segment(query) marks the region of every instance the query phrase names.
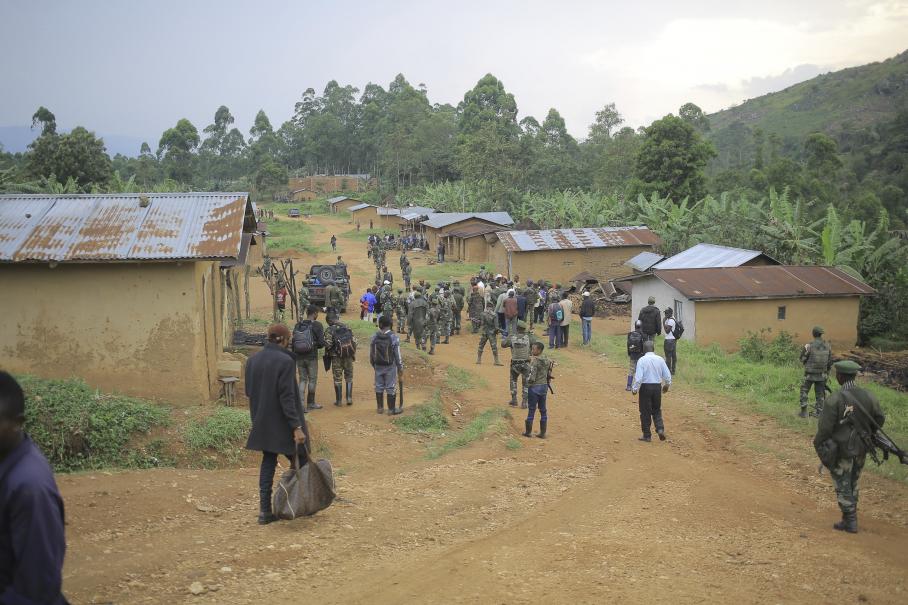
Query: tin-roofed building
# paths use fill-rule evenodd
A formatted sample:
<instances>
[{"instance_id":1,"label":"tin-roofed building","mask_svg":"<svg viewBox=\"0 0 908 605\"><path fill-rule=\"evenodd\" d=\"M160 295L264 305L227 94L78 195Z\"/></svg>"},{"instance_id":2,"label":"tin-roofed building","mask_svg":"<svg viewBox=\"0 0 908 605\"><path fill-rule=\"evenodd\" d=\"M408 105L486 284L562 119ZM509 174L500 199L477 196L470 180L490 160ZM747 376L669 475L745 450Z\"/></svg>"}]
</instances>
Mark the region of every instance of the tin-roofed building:
<instances>
[{"instance_id":1,"label":"tin-roofed building","mask_svg":"<svg viewBox=\"0 0 908 605\"><path fill-rule=\"evenodd\" d=\"M633 281L632 318L636 318L650 296L656 297L656 305L661 309L672 307L676 317L680 317L686 328L683 337L704 345L715 343L728 350L737 350L740 341L749 331L757 333L762 329L770 329L773 336L784 330L800 340L809 339L812 326L821 325L835 348L848 348L856 343L860 297L876 293L871 287L841 271L832 267L767 265L760 266L720 267L685 269L655 269L652 273L626 278Z\"/></svg>"},{"instance_id":2,"label":"tin-roofed building","mask_svg":"<svg viewBox=\"0 0 908 605\"><path fill-rule=\"evenodd\" d=\"M759 251L750 250L705 243L701 243L693 246L652 266L653 269L682 269L749 266L779 265L778 261Z\"/></svg>"},{"instance_id":3,"label":"tin-roofed building","mask_svg":"<svg viewBox=\"0 0 908 605\"><path fill-rule=\"evenodd\" d=\"M318 193L310 189L304 188L298 188L289 192L288 199L291 202L295 202L310 201L316 199L319 195Z\"/></svg>"},{"instance_id":4,"label":"tin-roofed building","mask_svg":"<svg viewBox=\"0 0 908 605\"><path fill-rule=\"evenodd\" d=\"M350 211L352 207L362 205L360 200L348 196L343 195L330 198L327 201L331 213L338 213L346 211Z\"/></svg>"},{"instance_id":5,"label":"tin-roofed building","mask_svg":"<svg viewBox=\"0 0 908 605\"><path fill-rule=\"evenodd\" d=\"M649 252L660 243L659 237L645 226L611 227L498 232L497 236L502 245L491 249L490 260L495 266L497 271L512 278L518 274L523 281L530 279L546 279L553 282L564 282L578 273L585 272L595 276L601 281L629 275L633 270L624 263L642 252Z\"/></svg>"},{"instance_id":6,"label":"tin-roofed building","mask_svg":"<svg viewBox=\"0 0 908 605\"><path fill-rule=\"evenodd\" d=\"M0 324L0 355L4 369L52 378L81 377L94 387L176 402L199 402L219 395L218 364L231 331L221 262L237 261L254 246L255 214L247 193L105 194L101 195L0 195L0 305L5 319Z\"/></svg>"},{"instance_id":7,"label":"tin-roofed building","mask_svg":"<svg viewBox=\"0 0 908 605\"><path fill-rule=\"evenodd\" d=\"M481 226L493 226L499 229L511 227L515 222L507 212L462 212L460 213L435 213L430 215L421 224L430 251L434 252L439 241L443 239L448 232Z\"/></svg>"},{"instance_id":8,"label":"tin-roofed building","mask_svg":"<svg viewBox=\"0 0 908 605\"><path fill-rule=\"evenodd\" d=\"M376 206L366 203L358 203L348 208L354 223L360 222L363 227L368 227L369 221L373 221L373 226L377 226L375 224L378 218L377 210Z\"/></svg>"}]
</instances>

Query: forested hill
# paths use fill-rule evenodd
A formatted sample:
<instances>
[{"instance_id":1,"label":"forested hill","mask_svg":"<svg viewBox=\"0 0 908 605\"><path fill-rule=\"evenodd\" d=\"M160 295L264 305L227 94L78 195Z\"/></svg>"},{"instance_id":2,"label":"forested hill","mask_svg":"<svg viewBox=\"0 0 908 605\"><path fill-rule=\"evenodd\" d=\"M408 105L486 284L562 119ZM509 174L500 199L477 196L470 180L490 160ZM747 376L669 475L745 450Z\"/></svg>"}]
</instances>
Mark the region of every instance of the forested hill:
<instances>
[{"instance_id":1,"label":"forested hill","mask_svg":"<svg viewBox=\"0 0 908 605\"><path fill-rule=\"evenodd\" d=\"M908 108L908 50L887 60L825 74L782 90L751 99L738 106L709 115L712 130L710 137L720 151L745 143L746 132L760 128L766 136L777 135L788 149L798 146L810 133L823 132L838 140L840 151L848 151L852 146L867 142L867 134L878 126L892 121L900 110Z\"/></svg>"}]
</instances>

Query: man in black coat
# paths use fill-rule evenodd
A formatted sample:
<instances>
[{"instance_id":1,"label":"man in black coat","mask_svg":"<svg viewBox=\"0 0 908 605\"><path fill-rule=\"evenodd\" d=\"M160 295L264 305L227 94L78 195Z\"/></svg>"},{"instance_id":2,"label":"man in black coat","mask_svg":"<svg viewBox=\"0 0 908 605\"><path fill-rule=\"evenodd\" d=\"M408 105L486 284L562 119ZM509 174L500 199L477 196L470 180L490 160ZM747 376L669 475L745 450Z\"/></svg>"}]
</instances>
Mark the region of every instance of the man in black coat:
<instances>
[{"instance_id":1,"label":"man in black coat","mask_svg":"<svg viewBox=\"0 0 908 605\"><path fill-rule=\"evenodd\" d=\"M263 455L260 470L260 513L258 522L263 525L277 520L272 511L272 489L278 454L285 454L292 461L301 444L308 450L308 432L301 404L298 384L296 380L296 356L288 350L291 337L289 329L284 324L273 324L268 331L268 341L262 350L247 360L245 371L245 391L250 403L252 426L246 446L249 450L261 451ZM305 452L302 452L301 464L306 462Z\"/></svg>"},{"instance_id":2,"label":"man in black coat","mask_svg":"<svg viewBox=\"0 0 908 605\"><path fill-rule=\"evenodd\" d=\"M661 334L662 328L662 317L659 308L655 306L656 299L651 295L648 300L648 305L642 308L638 316L641 323L641 329L647 341L653 342L656 335Z\"/></svg>"}]
</instances>

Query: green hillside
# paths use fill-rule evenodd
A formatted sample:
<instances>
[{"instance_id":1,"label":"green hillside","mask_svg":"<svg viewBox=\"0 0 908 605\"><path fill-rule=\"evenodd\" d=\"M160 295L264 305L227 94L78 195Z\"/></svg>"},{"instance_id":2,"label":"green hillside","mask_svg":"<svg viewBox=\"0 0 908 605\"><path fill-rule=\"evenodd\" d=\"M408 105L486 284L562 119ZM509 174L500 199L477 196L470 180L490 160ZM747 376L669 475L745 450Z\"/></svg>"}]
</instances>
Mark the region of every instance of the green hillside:
<instances>
[{"instance_id":1,"label":"green hillside","mask_svg":"<svg viewBox=\"0 0 908 605\"><path fill-rule=\"evenodd\" d=\"M825 132L836 138L851 131L868 128L893 119L898 110L908 106L908 50L887 60L825 74L774 93L751 99L740 105L709 116L714 138L722 139L722 132L735 127L736 123L750 128L759 127L768 135L775 134L785 140L801 141L812 132Z\"/></svg>"}]
</instances>

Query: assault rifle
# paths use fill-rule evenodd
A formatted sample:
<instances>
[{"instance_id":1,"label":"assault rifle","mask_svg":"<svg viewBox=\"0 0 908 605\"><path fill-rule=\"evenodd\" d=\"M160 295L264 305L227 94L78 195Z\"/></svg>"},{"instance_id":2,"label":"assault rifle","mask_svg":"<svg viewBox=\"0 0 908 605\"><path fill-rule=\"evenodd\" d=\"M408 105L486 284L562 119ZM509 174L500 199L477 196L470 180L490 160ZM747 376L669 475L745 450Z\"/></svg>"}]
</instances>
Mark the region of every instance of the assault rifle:
<instances>
[{"instance_id":1,"label":"assault rifle","mask_svg":"<svg viewBox=\"0 0 908 605\"><path fill-rule=\"evenodd\" d=\"M547 387L550 393L554 395L554 391L552 386L551 381L554 377L553 378L552 372L555 362L553 361L549 361L547 371Z\"/></svg>"},{"instance_id":2,"label":"assault rifle","mask_svg":"<svg viewBox=\"0 0 908 605\"><path fill-rule=\"evenodd\" d=\"M849 403L854 403L860 412L863 419L867 421L867 425L860 421L856 421L853 415L850 420L854 428L874 462L878 465L887 460L892 453L902 464L908 465L908 453L897 446L894 442L882 429L867 412L861 403L856 397L847 398ZM882 461L880 458L877 450L882 451Z\"/></svg>"}]
</instances>

